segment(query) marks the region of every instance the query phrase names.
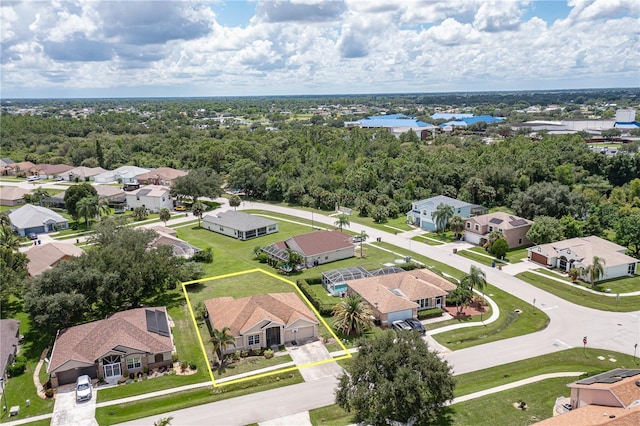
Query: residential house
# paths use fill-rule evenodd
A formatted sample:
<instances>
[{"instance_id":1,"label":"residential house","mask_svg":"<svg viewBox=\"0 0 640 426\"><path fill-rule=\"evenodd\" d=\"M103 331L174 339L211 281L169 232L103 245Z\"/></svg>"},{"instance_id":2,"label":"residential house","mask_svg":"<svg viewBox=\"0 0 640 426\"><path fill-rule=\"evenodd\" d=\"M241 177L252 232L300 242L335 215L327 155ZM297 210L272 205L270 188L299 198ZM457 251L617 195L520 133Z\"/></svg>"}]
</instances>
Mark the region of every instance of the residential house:
<instances>
[{"instance_id":1,"label":"residential house","mask_svg":"<svg viewBox=\"0 0 640 426\"><path fill-rule=\"evenodd\" d=\"M203 216L202 222L202 226L208 230L242 240L246 240L278 232L278 222L274 220L237 211L228 211L217 213L210 213Z\"/></svg>"},{"instance_id":2,"label":"residential house","mask_svg":"<svg viewBox=\"0 0 640 426\"><path fill-rule=\"evenodd\" d=\"M370 277L347 281L347 294L359 294L370 307L376 320L376 323L382 326L390 326L395 320L403 320L417 317L417 312L425 309L440 308L446 305L446 296L457 287L454 284L427 269L406 271L393 274Z\"/></svg>"},{"instance_id":3,"label":"residential house","mask_svg":"<svg viewBox=\"0 0 640 426\"><path fill-rule=\"evenodd\" d=\"M36 234L56 231L69 228L69 224L67 219L50 209L30 204L26 204L18 209L10 212L9 215L12 227L19 235L24 236L34 233Z\"/></svg>"},{"instance_id":4,"label":"residential house","mask_svg":"<svg viewBox=\"0 0 640 426\"><path fill-rule=\"evenodd\" d=\"M502 212L495 212L469 218L465 220L464 239L472 244L483 245L488 241L489 234L495 231L501 232L510 248L518 247L533 244L525 235L531 227L533 222L526 219L515 216Z\"/></svg>"},{"instance_id":5,"label":"residential house","mask_svg":"<svg viewBox=\"0 0 640 426\"><path fill-rule=\"evenodd\" d=\"M557 268L567 272L572 268L585 269L592 265L593 258L597 256L604 261L604 273L600 280L609 279L636 274L638 260L625 254L627 248L596 236L588 236L569 239L547 244L537 245L527 249L529 260L550 268ZM588 280L585 274L581 272L580 279Z\"/></svg>"},{"instance_id":6,"label":"residential house","mask_svg":"<svg viewBox=\"0 0 640 426\"><path fill-rule=\"evenodd\" d=\"M24 196L31 193L31 190L24 189L16 186L4 186L0 188L0 205L5 206L12 206L21 205L25 203Z\"/></svg>"},{"instance_id":7,"label":"residential house","mask_svg":"<svg viewBox=\"0 0 640 426\"><path fill-rule=\"evenodd\" d=\"M125 192L126 204L129 210L133 210L138 207L143 207L152 212L159 212L162 208L173 209L173 201L168 187L156 185L147 185L136 190Z\"/></svg>"},{"instance_id":8,"label":"residential house","mask_svg":"<svg viewBox=\"0 0 640 426\"><path fill-rule=\"evenodd\" d=\"M122 188L118 186L108 185L97 185L97 184L93 186L96 189L98 197L105 199L108 201L109 206L124 209L126 202L125 192Z\"/></svg>"},{"instance_id":9,"label":"residential house","mask_svg":"<svg viewBox=\"0 0 640 426\"><path fill-rule=\"evenodd\" d=\"M11 170L11 165L15 164L15 162L9 158L0 158L0 175L4 176L8 175L10 170Z\"/></svg>"},{"instance_id":10,"label":"residential house","mask_svg":"<svg viewBox=\"0 0 640 426\"><path fill-rule=\"evenodd\" d=\"M197 253L201 251L200 249L182 240L177 237L177 231L174 229L161 226L148 227L157 233L157 237L150 243L149 247L157 247L167 245L171 247L174 256L188 259L192 257Z\"/></svg>"},{"instance_id":11,"label":"residential house","mask_svg":"<svg viewBox=\"0 0 640 426\"><path fill-rule=\"evenodd\" d=\"M1 319L0 322L0 376L3 380L7 379L6 369L8 365L12 364L17 355L20 338L19 329L20 321L13 319Z\"/></svg>"},{"instance_id":12,"label":"residential house","mask_svg":"<svg viewBox=\"0 0 640 426\"><path fill-rule=\"evenodd\" d=\"M59 330L56 337L47 371L51 376L51 383L54 388L66 384L74 383L79 375L88 375L92 378L102 378L108 381L116 380L130 373L140 373L145 369L152 369L172 365L173 340L165 307L144 307L118 312L105 319Z\"/></svg>"},{"instance_id":13,"label":"residential house","mask_svg":"<svg viewBox=\"0 0 640 426\"><path fill-rule=\"evenodd\" d=\"M34 246L25 252L29 262L27 266L29 276L34 277L52 268L61 262L72 257L78 257L85 253L83 249L70 243L64 243L55 241L47 244Z\"/></svg>"},{"instance_id":14,"label":"residential house","mask_svg":"<svg viewBox=\"0 0 640 426\"><path fill-rule=\"evenodd\" d=\"M351 240L351 236L335 230L331 231L322 231L294 236L284 241L278 242L262 248L261 250L274 259L281 261L287 261L289 256L287 250L289 249L303 256L303 262L300 266L307 267L311 267L348 258L355 256L355 246Z\"/></svg>"},{"instance_id":15,"label":"residential house","mask_svg":"<svg viewBox=\"0 0 640 426\"><path fill-rule=\"evenodd\" d=\"M31 176L37 176L39 169L35 164L29 161L20 162L5 165L4 174L10 176L20 176L24 177Z\"/></svg>"},{"instance_id":16,"label":"residential house","mask_svg":"<svg viewBox=\"0 0 640 426\"><path fill-rule=\"evenodd\" d=\"M241 350L256 349L289 343L293 341L301 341L317 338L319 322L310 309L293 291L288 293L270 293L235 299L231 297L222 297L206 300L204 304L208 314L208 325L211 330L229 327L229 332L235 339L235 347L229 347L225 353Z\"/></svg>"},{"instance_id":17,"label":"residential house","mask_svg":"<svg viewBox=\"0 0 640 426\"><path fill-rule=\"evenodd\" d=\"M62 177L63 180L71 182L77 181L80 182L84 182L93 181L97 175L105 172L106 170L100 167L93 167L93 168L81 166L59 174L58 176Z\"/></svg>"},{"instance_id":18,"label":"residential house","mask_svg":"<svg viewBox=\"0 0 640 426\"><path fill-rule=\"evenodd\" d=\"M74 169L75 167L70 165L62 164L41 164L37 167L39 167L39 176L43 179L53 179L64 173Z\"/></svg>"},{"instance_id":19,"label":"residential house","mask_svg":"<svg viewBox=\"0 0 640 426\"><path fill-rule=\"evenodd\" d=\"M640 369L628 369L618 368L613 370L573 382L567 385L571 390L570 403L572 410L567 410L557 406L554 410L559 414L538 423L538 425L598 425L623 426L640 424Z\"/></svg>"},{"instance_id":20,"label":"residential house","mask_svg":"<svg viewBox=\"0 0 640 426\"><path fill-rule=\"evenodd\" d=\"M174 180L179 177L186 176L189 172L166 167L160 167L152 170L146 173L136 176L137 182L142 185L146 185L150 184L155 185L172 186Z\"/></svg>"},{"instance_id":21,"label":"residential house","mask_svg":"<svg viewBox=\"0 0 640 426\"><path fill-rule=\"evenodd\" d=\"M407 220L427 231L436 231L436 224L433 215L439 205L444 204L452 207L454 214L462 217L467 218L483 214L487 212L488 208L478 205L469 203L442 195L430 198L413 202L411 211L407 212Z\"/></svg>"},{"instance_id":22,"label":"residential house","mask_svg":"<svg viewBox=\"0 0 640 426\"><path fill-rule=\"evenodd\" d=\"M150 169L142 168L135 166L122 166L114 170L104 172L96 175L94 179L96 183L103 183L101 184L118 182L123 184L136 183L137 176L150 172Z\"/></svg>"}]
</instances>

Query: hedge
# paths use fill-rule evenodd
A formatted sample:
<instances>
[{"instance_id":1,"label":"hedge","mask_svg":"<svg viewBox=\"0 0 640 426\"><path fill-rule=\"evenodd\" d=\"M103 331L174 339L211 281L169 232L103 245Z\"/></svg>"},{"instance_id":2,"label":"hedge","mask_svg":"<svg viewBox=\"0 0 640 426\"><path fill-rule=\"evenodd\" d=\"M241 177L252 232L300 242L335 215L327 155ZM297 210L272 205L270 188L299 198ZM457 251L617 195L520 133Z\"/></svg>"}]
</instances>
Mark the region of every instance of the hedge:
<instances>
[{"instance_id":1,"label":"hedge","mask_svg":"<svg viewBox=\"0 0 640 426\"><path fill-rule=\"evenodd\" d=\"M310 286L312 284L317 285L321 283L321 279L310 279L306 280L302 279L298 279L296 283L298 287L311 303L318 311L322 316L331 316L335 305L323 303L317 299L313 291Z\"/></svg>"},{"instance_id":2,"label":"hedge","mask_svg":"<svg viewBox=\"0 0 640 426\"><path fill-rule=\"evenodd\" d=\"M443 315L441 314L443 313L441 308L430 308L432 309L421 310L423 311L418 311L418 319L421 320L439 317Z\"/></svg>"}]
</instances>

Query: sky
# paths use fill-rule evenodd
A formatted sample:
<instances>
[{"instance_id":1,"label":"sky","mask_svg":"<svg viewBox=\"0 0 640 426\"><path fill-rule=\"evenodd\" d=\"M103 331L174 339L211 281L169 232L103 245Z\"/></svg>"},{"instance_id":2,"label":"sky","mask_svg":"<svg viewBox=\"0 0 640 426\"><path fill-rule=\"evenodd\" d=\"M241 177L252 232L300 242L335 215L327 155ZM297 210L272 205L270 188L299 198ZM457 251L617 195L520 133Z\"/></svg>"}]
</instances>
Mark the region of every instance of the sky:
<instances>
[{"instance_id":1,"label":"sky","mask_svg":"<svg viewBox=\"0 0 640 426\"><path fill-rule=\"evenodd\" d=\"M153 97L239 96L541 90L628 87L640 87L640 1L636 0L350 0L152 1L78 0L0 1L0 97L5 98Z\"/></svg>"}]
</instances>

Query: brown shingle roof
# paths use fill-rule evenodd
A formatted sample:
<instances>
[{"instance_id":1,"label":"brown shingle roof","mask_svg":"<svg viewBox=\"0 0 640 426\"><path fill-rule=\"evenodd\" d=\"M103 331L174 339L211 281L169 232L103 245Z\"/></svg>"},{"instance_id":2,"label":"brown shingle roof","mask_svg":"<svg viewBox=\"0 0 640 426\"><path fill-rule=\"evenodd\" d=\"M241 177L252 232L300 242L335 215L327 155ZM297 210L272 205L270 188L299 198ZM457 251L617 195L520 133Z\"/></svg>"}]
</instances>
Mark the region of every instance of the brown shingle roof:
<instances>
[{"instance_id":1,"label":"brown shingle roof","mask_svg":"<svg viewBox=\"0 0 640 426\"><path fill-rule=\"evenodd\" d=\"M152 170L146 173L136 176L136 180L140 181L152 179L172 180L178 177L187 176L188 172L167 167L161 167Z\"/></svg>"},{"instance_id":2,"label":"brown shingle roof","mask_svg":"<svg viewBox=\"0 0 640 426\"><path fill-rule=\"evenodd\" d=\"M341 232L335 231L322 231L299 235L292 237L285 241L286 245L293 250L302 254L306 257L313 256L351 247L355 247L351 240L350 236Z\"/></svg>"},{"instance_id":3,"label":"brown shingle roof","mask_svg":"<svg viewBox=\"0 0 640 426\"><path fill-rule=\"evenodd\" d=\"M36 276L51 268L64 258L72 256L78 257L84 254L84 250L70 243L52 242L47 244L35 246L27 251L25 253L29 260L28 267L29 276Z\"/></svg>"},{"instance_id":4,"label":"brown shingle roof","mask_svg":"<svg viewBox=\"0 0 640 426\"><path fill-rule=\"evenodd\" d=\"M20 322L14 319L1 319L0 324L0 377L3 376L10 357L16 353L16 347L19 342L19 328Z\"/></svg>"},{"instance_id":5,"label":"brown shingle roof","mask_svg":"<svg viewBox=\"0 0 640 426\"><path fill-rule=\"evenodd\" d=\"M237 299L230 297L223 297L206 300L205 304L211 323L217 328L229 327L231 335L238 336L262 320L266 319L276 323L282 324L286 327L292 324L299 319L305 319L317 324L318 320L296 293L273 293L258 295Z\"/></svg>"},{"instance_id":6,"label":"brown shingle roof","mask_svg":"<svg viewBox=\"0 0 640 426\"><path fill-rule=\"evenodd\" d=\"M598 426L602 425L613 426L637 426L640 422L640 406L636 406L629 409L596 405L587 405L560 415L555 416L535 424L547 426L565 426L569 425L592 426Z\"/></svg>"},{"instance_id":7,"label":"brown shingle roof","mask_svg":"<svg viewBox=\"0 0 640 426\"><path fill-rule=\"evenodd\" d=\"M31 190L24 189L19 187L5 187L0 187L0 200L8 200L13 201L18 200L23 198L25 194L31 193Z\"/></svg>"},{"instance_id":8,"label":"brown shingle roof","mask_svg":"<svg viewBox=\"0 0 640 426\"><path fill-rule=\"evenodd\" d=\"M60 331L55 341L48 370L50 374L70 360L75 360L89 364L93 364L97 359L119 346L124 346L152 354L173 351L173 342L171 336L163 336L147 331L146 310L160 310L166 313L166 307L156 307L152 308L138 308L120 312L106 319L76 326Z\"/></svg>"}]
</instances>

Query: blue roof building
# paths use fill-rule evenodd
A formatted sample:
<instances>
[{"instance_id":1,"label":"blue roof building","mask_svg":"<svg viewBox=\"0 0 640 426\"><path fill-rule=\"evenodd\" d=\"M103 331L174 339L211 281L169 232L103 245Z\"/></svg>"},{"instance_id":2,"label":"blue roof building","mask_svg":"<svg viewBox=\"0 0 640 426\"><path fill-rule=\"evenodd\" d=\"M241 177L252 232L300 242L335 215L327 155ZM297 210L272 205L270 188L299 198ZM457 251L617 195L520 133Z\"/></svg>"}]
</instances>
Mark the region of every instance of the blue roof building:
<instances>
[{"instance_id":1,"label":"blue roof building","mask_svg":"<svg viewBox=\"0 0 640 426\"><path fill-rule=\"evenodd\" d=\"M403 114L392 114L390 115L371 116L360 120L351 122L345 122L345 127L376 128L384 128L397 137L410 130L414 131L422 140L426 137L425 131L432 131L437 128L432 124L418 120L414 117L409 117Z\"/></svg>"},{"instance_id":2,"label":"blue roof building","mask_svg":"<svg viewBox=\"0 0 640 426\"><path fill-rule=\"evenodd\" d=\"M431 118L435 120L446 120L461 119L466 118L473 117L473 114L469 113L435 113L431 115Z\"/></svg>"},{"instance_id":3,"label":"blue roof building","mask_svg":"<svg viewBox=\"0 0 640 426\"><path fill-rule=\"evenodd\" d=\"M488 115L482 115L484 116L479 116L465 117L458 120L451 121L441 124L440 127L465 127L476 123L483 122L489 124L500 123L505 119L495 117Z\"/></svg>"}]
</instances>

